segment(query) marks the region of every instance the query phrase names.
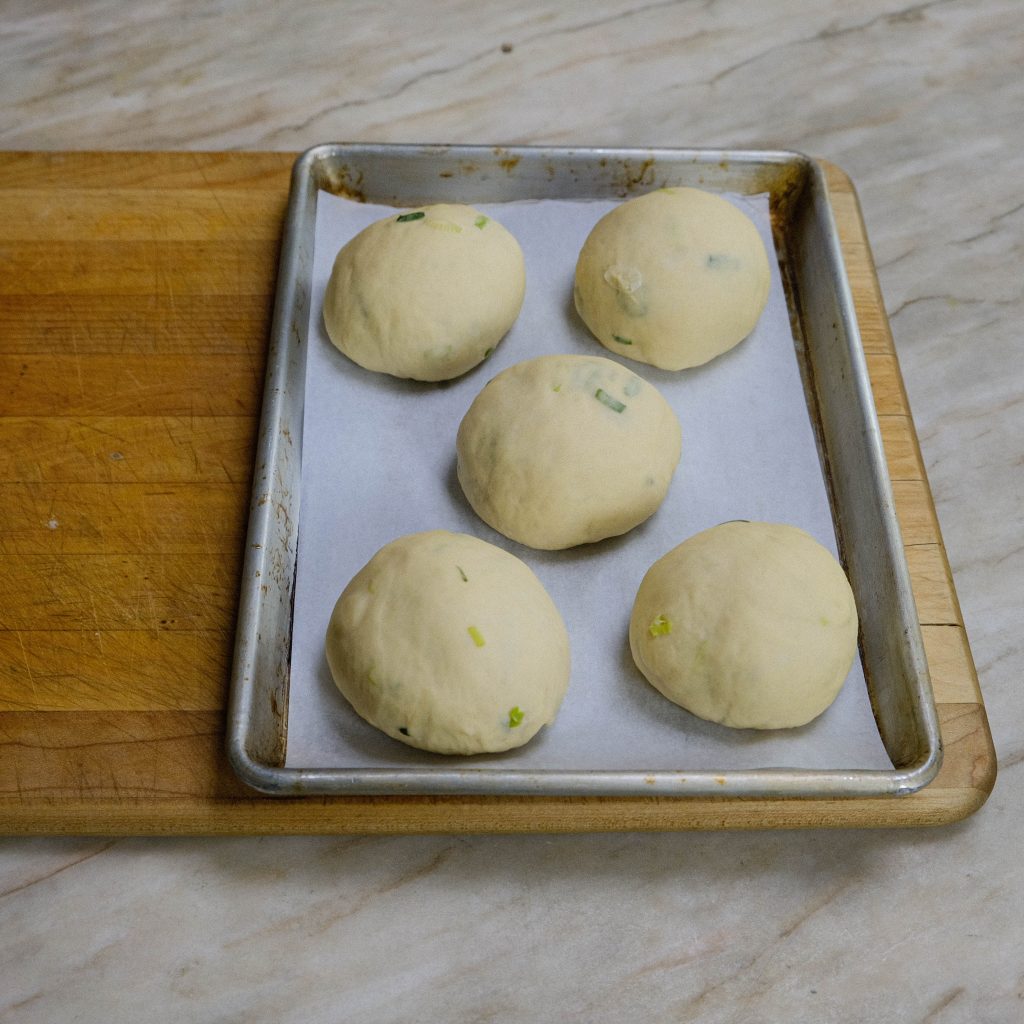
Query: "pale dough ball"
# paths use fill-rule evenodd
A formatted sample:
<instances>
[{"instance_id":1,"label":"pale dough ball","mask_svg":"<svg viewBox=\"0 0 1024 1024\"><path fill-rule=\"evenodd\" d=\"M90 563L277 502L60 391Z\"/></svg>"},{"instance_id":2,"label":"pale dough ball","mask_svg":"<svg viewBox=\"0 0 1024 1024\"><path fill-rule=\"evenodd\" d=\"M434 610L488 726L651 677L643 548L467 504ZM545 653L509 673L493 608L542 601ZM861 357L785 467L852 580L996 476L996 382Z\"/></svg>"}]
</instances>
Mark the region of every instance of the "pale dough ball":
<instances>
[{"instance_id":1,"label":"pale dough ball","mask_svg":"<svg viewBox=\"0 0 1024 1024\"><path fill-rule=\"evenodd\" d=\"M391 737L417 748L447 754L494 752L521 746L555 718L566 691L570 670L569 639L560 613L533 572L517 557L474 537L440 530L404 536L385 545L347 585L335 606L326 634L326 655L336 685L360 716Z\"/></svg>"},{"instance_id":2,"label":"pale dough ball","mask_svg":"<svg viewBox=\"0 0 1024 1024\"><path fill-rule=\"evenodd\" d=\"M358 234L338 252L324 298L324 321L329 338L337 348L363 368L422 381L437 381L458 377L485 359L509 330L519 314L525 291L525 262L518 242L502 225L467 205L434 205L382 218Z\"/></svg>"},{"instance_id":3,"label":"pale dough ball","mask_svg":"<svg viewBox=\"0 0 1024 1024\"><path fill-rule=\"evenodd\" d=\"M768 257L756 226L745 214L719 196L693 188L666 188L626 201L597 222L581 249L576 269L574 296L577 311L595 337L610 351L665 369L674 370L701 365L736 345L752 331L766 304L770 281Z\"/></svg>"},{"instance_id":4,"label":"pale dough ball","mask_svg":"<svg viewBox=\"0 0 1024 1024\"><path fill-rule=\"evenodd\" d=\"M657 561L648 571L636 596L628 634L634 659L644 676L665 696L701 718L739 728L779 729L804 725L822 713L837 697L857 652L858 618L853 594L843 570L829 551L805 532L789 525L742 521L723 524L693 536Z\"/></svg>"},{"instance_id":5,"label":"pale dough ball","mask_svg":"<svg viewBox=\"0 0 1024 1024\"><path fill-rule=\"evenodd\" d=\"M625 533L651 516L662 503L680 456L682 430L672 408L654 387L618 363L599 357L550 355L519 363L498 374L477 396L460 425L457 438L457 476L470 505L486 523L508 537L537 549L561 549Z\"/></svg>"}]
</instances>

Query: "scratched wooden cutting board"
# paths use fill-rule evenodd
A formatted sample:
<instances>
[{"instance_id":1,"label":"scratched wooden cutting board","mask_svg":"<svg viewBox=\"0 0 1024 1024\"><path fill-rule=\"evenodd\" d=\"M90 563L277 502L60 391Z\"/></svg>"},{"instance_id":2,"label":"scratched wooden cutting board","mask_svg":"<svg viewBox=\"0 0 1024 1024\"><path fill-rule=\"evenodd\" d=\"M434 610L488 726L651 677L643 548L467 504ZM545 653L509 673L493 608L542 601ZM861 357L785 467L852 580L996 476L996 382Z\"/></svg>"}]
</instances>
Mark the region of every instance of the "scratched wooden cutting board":
<instances>
[{"instance_id":1,"label":"scratched wooden cutting board","mask_svg":"<svg viewBox=\"0 0 1024 1024\"><path fill-rule=\"evenodd\" d=\"M280 799L253 794L235 779L223 753L223 724L248 497L281 224L287 198L291 154L0 154L0 833L248 833L480 831L560 831L940 824L960 819L981 806L994 783L995 761L987 721L855 195L846 176L829 167L829 182L873 383L942 729L946 758L937 780L917 795L885 799L759 801L730 799L426 797Z\"/></svg>"}]
</instances>

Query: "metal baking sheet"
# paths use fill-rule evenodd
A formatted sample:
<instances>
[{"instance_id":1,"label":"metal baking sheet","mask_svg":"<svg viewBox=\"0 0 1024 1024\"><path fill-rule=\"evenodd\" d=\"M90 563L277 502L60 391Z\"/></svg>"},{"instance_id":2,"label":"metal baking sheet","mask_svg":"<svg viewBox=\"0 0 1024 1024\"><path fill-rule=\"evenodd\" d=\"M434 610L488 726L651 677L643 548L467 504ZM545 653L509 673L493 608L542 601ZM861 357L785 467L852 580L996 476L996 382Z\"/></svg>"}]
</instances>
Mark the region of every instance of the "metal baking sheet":
<instances>
[{"instance_id":1,"label":"metal baking sheet","mask_svg":"<svg viewBox=\"0 0 1024 1024\"><path fill-rule=\"evenodd\" d=\"M228 722L229 757L241 779L267 793L449 793L777 797L853 797L908 793L932 780L941 760L937 722L866 370L823 177L816 163L794 153L681 150L636 151L337 145L310 149L296 164L282 254L244 572ZM770 195L773 231L810 412L829 489L838 543L856 594L862 622L862 662L879 733L894 766L892 770L804 770L776 768L702 771L538 770L461 765L448 758L444 767L285 767L290 651L296 556L304 388L316 195L323 190L396 206L445 201L482 203L529 199L611 199L666 185L692 185L725 192Z\"/></svg>"}]
</instances>

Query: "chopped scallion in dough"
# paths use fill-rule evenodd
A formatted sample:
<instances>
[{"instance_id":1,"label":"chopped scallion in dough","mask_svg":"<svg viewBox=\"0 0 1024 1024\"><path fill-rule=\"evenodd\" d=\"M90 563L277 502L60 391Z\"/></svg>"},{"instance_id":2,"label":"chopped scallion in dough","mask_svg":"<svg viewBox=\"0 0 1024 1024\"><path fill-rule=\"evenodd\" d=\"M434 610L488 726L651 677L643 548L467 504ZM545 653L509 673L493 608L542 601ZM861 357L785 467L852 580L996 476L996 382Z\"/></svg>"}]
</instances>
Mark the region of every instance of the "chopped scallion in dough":
<instances>
[{"instance_id":1,"label":"chopped scallion in dough","mask_svg":"<svg viewBox=\"0 0 1024 1024\"><path fill-rule=\"evenodd\" d=\"M626 408L624 404L606 393L603 389L598 388L595 393L595 397L603 404L617 413L623 412Z\"/></svg>"},{"instance_id":2,"label":"chopped scallion in dough","mask_svg":"<svg viewBox=\"0 0 1024 1024\"><path fill-rule=\"evenodd\" d=\"M672 622L663 615L658 615L652 622L649 628L649 634L653 637L670 634L672 629Z\"/></svg>"}]
</instances>

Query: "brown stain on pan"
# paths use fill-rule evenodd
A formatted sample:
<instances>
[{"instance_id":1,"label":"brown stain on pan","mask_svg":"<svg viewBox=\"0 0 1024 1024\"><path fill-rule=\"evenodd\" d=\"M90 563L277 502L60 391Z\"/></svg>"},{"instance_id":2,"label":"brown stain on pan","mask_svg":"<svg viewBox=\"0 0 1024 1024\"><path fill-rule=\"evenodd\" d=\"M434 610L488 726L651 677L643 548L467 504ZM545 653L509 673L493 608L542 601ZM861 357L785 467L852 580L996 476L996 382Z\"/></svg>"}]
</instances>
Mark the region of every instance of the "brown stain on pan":
<instances>
[{"instance_id":1,"label":"brown stain on pan","mask_svg":"<svg viewBox=\"0 0 1024 1024\"><path fill-rule=\"evenodd\" d=\"M353 169L346 163L333 166L327 163L327 172L324 176L326 183L326 190L333 194L364 204L367 200L366 195L363 189L364 173L361 169Z\"/></svg>"},{"instance_id":2,"label":"brown stain on pan","mask_svg":"<svg viewBox=\"0 0 1024 1024\"><path fill-rule=\"evenodd\" d=\"M622 195L627 195L641 188L645 189L653 186L655 181L655 161L653 157L648 157L638 165L628 159L623 161L621 167L613 177L613 183Z\"/></svg>"},{"instance_id":3,"label":"brown stain on pan","mask_svg":"<svg viewBox=\"0 0 1024 1024\"><path fill-rule=\"evenodd\" d=\"M510 175L521 161L521 156L512 154L506 149L500 146L494 148L493 152L498 159L498 165Z\"/></svg>"}]
</instances>

